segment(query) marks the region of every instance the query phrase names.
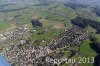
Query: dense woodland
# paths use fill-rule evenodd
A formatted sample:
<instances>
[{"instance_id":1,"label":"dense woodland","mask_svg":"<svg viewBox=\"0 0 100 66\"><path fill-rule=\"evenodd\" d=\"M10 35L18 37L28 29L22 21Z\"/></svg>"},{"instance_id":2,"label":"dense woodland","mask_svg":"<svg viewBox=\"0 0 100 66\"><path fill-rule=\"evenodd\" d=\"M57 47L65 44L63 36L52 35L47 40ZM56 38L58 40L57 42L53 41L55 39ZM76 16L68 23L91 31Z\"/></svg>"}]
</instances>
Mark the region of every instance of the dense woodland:
<instances>
[{"instance_id":1,"label":"dense woodland","mask_svg":"<svg viewBox=\"0 0 100 66\"><path fill-rule=\"evenodd\" d=\"M78 8L86 8L88 6L83 4L77 3L66 3L68 4L65 3L64 5L69 7L75 10Z\"/></svg>"},{"instance_id":2,"label":"dense woodland","mask_svg":"<svg viewBox=\"0 0 100 66\"><path fill-rule=\"evenodd\" d=\"M88 19L82 18L83 17L78 17L74 19L73 18L72 23L75 25L77 25L83 28L87 28L85 27L90 26L97 30L97 33L100 33L100 22Z\"/></svg>"},{"instance_id":3,"label":"dense woodland","mask_svg":"<svg viewBox=\"0 0 100 66\"><path fill-rule=\"evenodd\" d=\"M94 13L95 11L96 15L100 16L100 7L98 6L94 8L93 11Z\"/></svg>"}]
</instances>

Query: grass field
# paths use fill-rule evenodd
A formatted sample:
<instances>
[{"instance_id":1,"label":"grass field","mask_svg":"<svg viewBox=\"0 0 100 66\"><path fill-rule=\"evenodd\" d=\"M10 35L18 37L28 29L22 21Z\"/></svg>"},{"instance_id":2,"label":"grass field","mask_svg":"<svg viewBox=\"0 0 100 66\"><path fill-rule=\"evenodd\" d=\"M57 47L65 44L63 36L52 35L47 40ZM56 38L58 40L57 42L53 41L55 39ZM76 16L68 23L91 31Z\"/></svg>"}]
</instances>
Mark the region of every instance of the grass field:
<instances>
[{"instance_id":1,"label":"grass field","mask_svg":"<svg viewBox=\"0 0 100 66\"><path fill-rule=\"evenodd\" d=\"M0 32L4 32L3 31L11 26L9 22L0 22Z\"/></svg>"},{"instance_id":2,"label":"grass field","mask_svg":"<svg viewBox=\"0 0 100 66\"><path fill-rule=\"evenodd\" d=\"M75 53L77 54L73 57L71 58L76 59L76 62L79 62L80 61L79 57L83 58L86 57L84 58L89 58L90 60L91 61L92 61L91 58L96 56L96 52L90 48L89 43L91 42L89 40L85 40L81 45L80 49L80 53ZM84 63L78 63L78 66L93 66L93 63L89 63L88 62ZM70 55L70 52L68 50L75 49L73 50L77 50L77 47L73 47L75 48L69 48L65 53L67 57L68 56ZM62 66L70 66L71 64L72 63L67 63L63 65L59 65Z\"/></svg>"},{"instance_id":3,"label":"grass field","mask_svg":"<svg viewBox=\"0 0 100 66\"><path fill-rule=\"evenodd\" d=\"M75 57L76 58L82 57L82 58L86 57L84 58L91 58L96 56L96 52L92 49L90 47L89 43L92 43L88 40L85 40L82 44L80 48L80 54L76 54ZM86 63L88 62L84 63L80 63L79 66L93 66L93 64L91 63ZM79 60L80 59L76 60L79 61Z\"/></svg>"}]
</instances>

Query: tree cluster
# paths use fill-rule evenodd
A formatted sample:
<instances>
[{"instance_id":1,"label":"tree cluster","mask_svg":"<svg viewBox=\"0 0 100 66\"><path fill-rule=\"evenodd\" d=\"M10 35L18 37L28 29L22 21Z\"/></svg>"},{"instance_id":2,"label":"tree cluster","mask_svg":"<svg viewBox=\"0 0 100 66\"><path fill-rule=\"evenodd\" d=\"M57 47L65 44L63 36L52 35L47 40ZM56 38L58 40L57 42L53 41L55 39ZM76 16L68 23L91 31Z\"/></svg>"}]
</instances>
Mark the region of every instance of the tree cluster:
<instances>
[{"instance_id":1,"label":"tree cluster","mask_svg":"<svg viewBox=\"0 0 100 66\"><path fill-rule=\"evenodd\" d=\"M39 20L35 19L34 18L31 22L33 27L40 26L42 26L42 24Z\"/></svg>"},{"instance_id":2,"label":"tree cluster","mask_svg":"<svg viewBox=\"0 0 100 66\"><path fill-rule=\"evenodd\" d=\"M88 25L97 30L97 33L100 33L100 22L88 19L87 19L80 17L76 17L76 18L72 20L72 23L75 25L77 25L83 28L86 28Z\"/></svg>"}]
</instances>

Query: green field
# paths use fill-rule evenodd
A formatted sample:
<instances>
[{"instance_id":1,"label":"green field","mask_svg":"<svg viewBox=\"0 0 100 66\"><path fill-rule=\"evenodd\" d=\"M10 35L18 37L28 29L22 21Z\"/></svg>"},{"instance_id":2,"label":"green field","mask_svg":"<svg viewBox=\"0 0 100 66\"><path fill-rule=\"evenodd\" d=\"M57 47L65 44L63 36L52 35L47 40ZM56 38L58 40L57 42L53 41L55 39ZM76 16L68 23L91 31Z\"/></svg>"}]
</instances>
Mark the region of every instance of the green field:
<instances>
[{"instance_id":1,"label":"green field","mask_svg":"<svg viewBox=\"0 0 100 66\"><path fill-rule=\"evenodd\" d=\"M6 29L10 27L10 23L8 22L0 22L0 32L2 32Z\"/></svg>"}]
</instances>

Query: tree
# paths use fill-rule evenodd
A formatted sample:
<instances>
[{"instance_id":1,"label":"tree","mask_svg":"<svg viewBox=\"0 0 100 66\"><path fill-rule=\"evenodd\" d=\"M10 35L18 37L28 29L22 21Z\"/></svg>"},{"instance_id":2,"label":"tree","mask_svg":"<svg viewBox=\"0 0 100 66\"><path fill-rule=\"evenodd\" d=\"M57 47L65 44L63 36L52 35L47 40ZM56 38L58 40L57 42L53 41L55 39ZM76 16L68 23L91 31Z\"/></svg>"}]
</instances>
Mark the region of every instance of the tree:
<instances>
[{"instance_id":1,"label":"tree","mask_svg":"<svg viewBox=\"0 0 100 66\"><path fill-rule=\"evenodd\" d=\"M35 19L34 18L31 22L33 27L40 26L42 26L42 24L39 20Z\"/></svg>"}]
</instances>

